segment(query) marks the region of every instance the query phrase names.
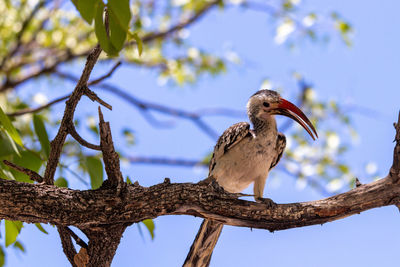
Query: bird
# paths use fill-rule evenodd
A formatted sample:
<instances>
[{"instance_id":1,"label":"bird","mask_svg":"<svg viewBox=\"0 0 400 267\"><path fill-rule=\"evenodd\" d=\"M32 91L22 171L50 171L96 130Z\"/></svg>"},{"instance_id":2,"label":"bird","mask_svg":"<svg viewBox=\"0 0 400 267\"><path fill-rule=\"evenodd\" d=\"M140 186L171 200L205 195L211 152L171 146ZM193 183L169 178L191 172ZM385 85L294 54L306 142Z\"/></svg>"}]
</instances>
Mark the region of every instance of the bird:
<instances>
[{"instance_id":1,"label":"bird","mask_svg":"<svg viewBox=\"0 0 400 267\"><path fill-rule=\"evenodd\" d=\"M282 115L291 118L302 126L314 140L319 136L308 118L297 106L281 97L278 92L262 88L250 97L247 104L247 114L252 125L252 130L248 122L239 122L225 130L216 143L209 166L209 175L207 179L213 179L226 191L237 194L247 188L253 182L254 200L272 205L273 201L268 199L263 199L263 192L269 171L277 165L281 158L286 145L286 139L283 133L278 132L275 115ZM205 267L209 266L213 250L217 242L223 227L223 223L213 220L205 219L201 225L183 265L185 267Z\"/></svg>"}]
</instances>

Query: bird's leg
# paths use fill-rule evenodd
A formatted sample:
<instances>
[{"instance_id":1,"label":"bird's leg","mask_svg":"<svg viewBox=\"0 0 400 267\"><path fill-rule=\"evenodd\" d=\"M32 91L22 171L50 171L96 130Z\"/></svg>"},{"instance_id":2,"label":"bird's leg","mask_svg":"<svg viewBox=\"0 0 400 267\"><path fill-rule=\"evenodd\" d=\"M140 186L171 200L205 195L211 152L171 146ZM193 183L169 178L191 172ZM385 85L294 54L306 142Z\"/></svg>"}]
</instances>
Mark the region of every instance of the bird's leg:
<instances>
[{"instance_id":1,"label":"bird's leg","mask_svg":"<svg viewBox=\"0 0 400 267\"><path fill-rule=\"evenodd\" d=\"M257 178L254 182L254 187L253 189L255 200L260 199L263 197L263 193L266 181L266 177L260 177L262 176L258 177Z\"/></svg>"},{"instance_id":2,"label":"bird's leg","mask_svg":"<svg viewBox=\"0 0 400 267\"><path fill-rule=\"evenodd\" d=\"M272 200L268 198L263 198L263 193L266 181L266 177L259 177L255 180L254 185L254 195L255 201L261 203L265 204L269 207L277 206L276 205L276 203Z\"/></svg>"}]
</instances>

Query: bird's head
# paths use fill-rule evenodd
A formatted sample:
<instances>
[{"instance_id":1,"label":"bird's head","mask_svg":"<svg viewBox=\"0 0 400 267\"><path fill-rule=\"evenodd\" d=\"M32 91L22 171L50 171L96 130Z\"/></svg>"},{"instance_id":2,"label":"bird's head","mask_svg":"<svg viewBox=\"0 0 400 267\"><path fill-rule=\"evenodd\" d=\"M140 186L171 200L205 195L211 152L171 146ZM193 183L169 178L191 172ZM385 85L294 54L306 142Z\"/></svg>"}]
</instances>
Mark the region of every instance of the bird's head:
<instances>
[{"instance_id":1,"label":"bird's head","mask_svg":"<svg viewBox=\"0 0 400 267\"><path fill-rule=\"evenodd\" d=\"M292 103L282 98L277 92L271 90L267 90L263 89L265 90L260 90L251 96L247 104L247 108L248 114L250 118L254 116L256 118L265 121L269 119L271 115L281 115L289 117L297 122L309 133L311 137L315 140L315 137L318 137L317 133L313 125L302 111Z\"/></svg>"}]
</instances>

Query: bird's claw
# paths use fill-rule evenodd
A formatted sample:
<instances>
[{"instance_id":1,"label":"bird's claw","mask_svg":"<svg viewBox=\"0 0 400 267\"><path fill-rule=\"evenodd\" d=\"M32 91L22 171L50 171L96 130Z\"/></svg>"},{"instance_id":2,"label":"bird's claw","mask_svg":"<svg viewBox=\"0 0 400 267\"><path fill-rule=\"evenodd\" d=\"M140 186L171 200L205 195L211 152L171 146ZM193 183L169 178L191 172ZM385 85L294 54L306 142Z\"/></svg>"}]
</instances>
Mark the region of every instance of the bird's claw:
<instances>
[{"instance_id":1,"label":"bird's claw","mask_svg":"<svg viewBox=\"0 0 400 267\"><path fill-rule=\"evenodd\" d=\"M256 202L264 204L267 204L265 205L269 208L275 207L277 205L272 199L268 198L262 198L258 197L257 199L256 197Z\"/></svg>"}]
</instances>

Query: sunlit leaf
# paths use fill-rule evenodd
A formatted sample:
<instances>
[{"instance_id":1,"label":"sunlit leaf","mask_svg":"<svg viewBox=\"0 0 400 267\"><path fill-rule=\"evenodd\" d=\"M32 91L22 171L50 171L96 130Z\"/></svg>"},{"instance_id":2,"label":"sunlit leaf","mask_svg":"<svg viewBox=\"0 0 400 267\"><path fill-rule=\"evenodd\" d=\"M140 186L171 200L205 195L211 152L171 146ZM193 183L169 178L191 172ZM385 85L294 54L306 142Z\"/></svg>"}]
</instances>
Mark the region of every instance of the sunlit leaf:
<instances>
[{"instance_id":1,"label":"sunlit leaf","mask_svg":"<svg viewBox=\"0 0 400 267\"><path fill-rule=\"evenodd\" d=\"M25 252L25 249L23 245L18 241L16 241L13 246L15 247L13 248L16 248L23 252Z\"/></svg>"},{"instance_id":2,"label":"sunlit leaf","mask_svg":"<svg viewBox=\"0 0 400 267\"><path fill-rule=\"evenodd\" d=\"M2 157L17 153L15 150L16 146L15 143L9 135L5 132L1 133L0 134L0 145L1 149L0 150L0 157ZM18 148L17 149L18 151ZM19 154L19 151L18 152Z\"/></svg>"},{"instance_id":3,"label":"sunlit leaf","mask_svg":"<svg viewBox=\"0 0 400 267\"><path fill-rule=\"evenodd\" d=\"M40 223L35 223L35 226L43 233L48 234L48 233L43 227Z\"/></svg>"},{"instance_id":4,"label":"sunlit leaf","mask_svg":"<svg viewBox=\"0 0 400 267\"><path fill-rule=\"evenodd\" d=\"M61 187L68 188L68 182L65 178L61 177L60 177L56 179L54 183L56 186Z\"/></svg>"},{"instance_id":5,"label":"sunlit leaf","mask_svg":"<svg viewBox=\"0 0 400 267\"><path fill-rule=\"evenodd\" d=\"M15 242L22 227L22 222L18 221L13 221L5 220L5 243L6 247L7 247Z\"/></svg>"},{"instance_id":6,"label":"sunlit leaf","mask_svg":"<svg viewBox=\"0 0 400 267\"><path fill-rule=\"evenodd\" d=\"M97 6L95 18L95 33L98 40L102 49L110 56L117 55L118 53L111 43L106 31L105 27L104 16L104 6L103 2L99 2Z\"/></svg>"},{"instance_id":7,"label":"sunlit leaf","mask_svg":"<svg viewBox=\"0 0 400 267\"><path fill-rule=\"evenodd\" d=\"M5 135L9 142L8 141L9 145L13 148L12 149L15 153L16 154L21 157L20 152L17 145L10 135L9 134L8 132L5 132Z\"/></svg>"},{"instance_id":8,"label":"sunlit leaf","mask_svg":"<svg viewBox=\"0 0 400 267\"><path fill-rule=\"evenodd\" d=\"M36 154L34 152L27 150L25 150L21 152L21 157L14 157L13 162L18 165L27 168L36 172L38 172L40 168L43 163L42 159ZM14 176L17 181L32 183L33 182L26 174L13 170L11 170Z\"/></svg>"},{"instance_id":9,"label":"sunlit leaf","mask_svg":"<svg viewBox=\"0 0 400 267\"><path fill-rule=\"evenodd\" d=\"M142 222L146 227L148 230L150 234L152 239L154 239L154 232L155 226L154 221L150 219L145 219L147 220L143 220Z\"/></svg>"},{"instance_id":10,"label":"sunlit leaf","mask_svg":"<svg viewBox=\"0 0 400 267\"><path fill-rule=\"evenodd\" d=\"M128 28L129 23L131 18L131 14L129 4L129 0L108 0L108 5L110 12L111 12L117 16L120 26L126 31Z\"/></svg>"},{"instance_id":11,"label":"sunlit leaf","mask_svg":"<svg viewBox=\"0 0 400 267\"><path fill-rule=\"evenodd\" d=\"M92 189L96 189L100 187L102 185L103 179L103 166L101 160L95 157L87 157L86 160L86 166L88 170L91 182L91 185Z\"/></svg>"},{"instance_id":12,"label":"sunlit leaf","mask_svg":"<svg viewBox=\"0 0 400 267\"><path fill-rule=\"evenodd\" d=\"M0 246L0 267L4 266L5 262L5 254L4 250L2 246Z\"/></svg>"},{"instance_id":13,"label":"sunlit leaf","mask_svg":"<svg viewBox=\"0 0 400 267\"><path fill-rule=\"evenodd\" d=\"M97 3L98 5L99 0L72 0L73 3L81 15L84 20L91 24L93 20L96 9Z\"/></svg>"},{"instance_id":14,"label":"sunlit leaf","mask_svg":"<svg viewBox=\"0 0 400 267\"><path fill-rule=\"evenodd\" d=\"M3 111L0 106L0 123L4 128L5 130L16 143L22 147L23 145L21 138L17 131L12 124L8 117Z\"/></svg>"},{"instance_id":15,"label":"sunlit leaf","mask_svg":"<svg viewBox=\"0 0 400 267\"><path fill-rule=\"evenodd\" d=\"M50 151L50 143L46 129L43 121L41 117L37 115L34 115L33 118L34 129L36 134L37 135L43 151L46 157L47 158L48 158Z\"/></svg>"},{"instance_id":16,"label":"sunlit leaf","mask_svg":"<svg viewBox=\"0 0 400 267\"><path fill-rule=\"evenodd\" d=\"M133 33L132 36L132 38L136 41L138 49L138 53L140 57L141 56L143 49L143 43L141 39L138 35L137 33Z\"/></svg>"},{"instance_id":17,"label":"sunlit leaf","mask_svg":"<svg viewBox=\"0 0 400 267\"><path fill-rule=\"evenodd\" d=\"M120 51L123 47L127 34L127 30L122 27L118 19L118 14L115 14L111 9L110 12L109 19L110 35L110 39L111 43L116 50Z\"/></svg>"}]
</instances>

